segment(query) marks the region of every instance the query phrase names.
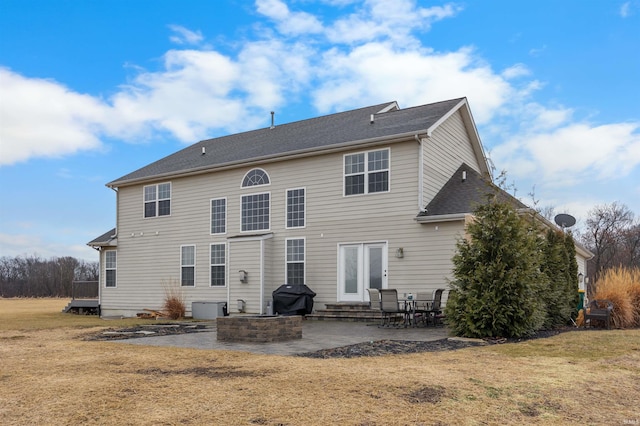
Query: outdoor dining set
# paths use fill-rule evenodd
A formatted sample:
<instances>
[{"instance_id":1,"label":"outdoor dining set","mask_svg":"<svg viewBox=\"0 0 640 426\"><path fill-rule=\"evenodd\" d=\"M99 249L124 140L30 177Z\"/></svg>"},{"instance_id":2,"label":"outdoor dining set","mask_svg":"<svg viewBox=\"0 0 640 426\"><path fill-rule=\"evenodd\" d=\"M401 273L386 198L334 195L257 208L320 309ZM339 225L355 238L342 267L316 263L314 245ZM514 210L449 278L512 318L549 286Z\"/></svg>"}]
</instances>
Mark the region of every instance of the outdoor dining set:
<instances>
[{"instance_id":1,"label":"outdoor dining set","mask_svg":"<svg viewBox=\"0 0 640 426\"><path fill-rule=\"evenodd\" d=\"M418 292L416 295L403 293L402 297L399 297L397 289L368 289L371 309L381 310L381 318L380 327L413 327L433 325L442 325L444 317L441 304L443 294L446 289L437 289L432 292Z\"/></svg>"}]
</instances>

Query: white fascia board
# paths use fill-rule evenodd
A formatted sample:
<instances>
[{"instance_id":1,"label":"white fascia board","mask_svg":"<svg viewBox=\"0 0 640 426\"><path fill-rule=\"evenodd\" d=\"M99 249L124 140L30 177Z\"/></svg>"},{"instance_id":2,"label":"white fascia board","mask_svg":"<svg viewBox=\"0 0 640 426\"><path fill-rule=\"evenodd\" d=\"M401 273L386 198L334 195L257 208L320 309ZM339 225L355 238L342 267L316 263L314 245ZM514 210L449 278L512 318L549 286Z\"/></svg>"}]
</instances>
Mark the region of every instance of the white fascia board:
<instances>
[{"instance_id":1,"label":"white fascia board","mask_svg":"<svg viewBox=\"0 0 640 426\"><path fill-rule=\"evenodd\" d=\"M426 223L447 222L460 221L464 221L469 214L465 213L458 213L454 214L439 215L429 216L419 216L415 218L417 223Z\"/></svg>"}]
</instances>

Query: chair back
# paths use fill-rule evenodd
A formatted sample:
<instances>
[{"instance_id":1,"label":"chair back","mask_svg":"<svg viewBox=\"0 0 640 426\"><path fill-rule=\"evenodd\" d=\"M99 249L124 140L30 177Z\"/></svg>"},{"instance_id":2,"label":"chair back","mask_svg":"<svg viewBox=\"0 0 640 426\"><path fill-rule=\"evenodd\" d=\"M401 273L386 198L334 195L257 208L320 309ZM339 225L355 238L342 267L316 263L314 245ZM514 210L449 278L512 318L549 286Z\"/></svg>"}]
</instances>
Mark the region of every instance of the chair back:
<instances>
[{"instance_id":1,"label":"chair back","mask_svg":"<svg viewBox=\"0 0 640 426\"><path fill-rule=\"evenodd\" d=\"M379 289L380 297L380 304L382 312L400 312L398 300L397 289Z\"/></svg>"},{"instance_id":2,"label":"chair back","mask_svg":"<svg viewBox=\"0 0 640 426\"><path fill-rule=\"evenodd\" d=\"M369 294L369 303L370 309L381 310L380 294L379 290L374 288L368 288L367 290Z\"/></svg>"},{"instance_id":3,"label":"chair back","mask_svg":"<svg viewBox=\"0 0 640 426\"><path fill-rule=\"evenodd\" d=\"M441 309L442 295L444 291L445 290L440 288L433 291L433 297L432 310L434 311L438 311Z\"/></svg>"},{"instance_id":4,"label":"chair back","mask_svg":"<svg viewBox=\"0 0 640 426\"><path fill-rule=\"evenodd\" d=\"M416 295L415 300L415 304L416 310L424 310L429 309L429 306L432 301L431 294L424 292L418 292Z\"/></svg>"}]
</instances>

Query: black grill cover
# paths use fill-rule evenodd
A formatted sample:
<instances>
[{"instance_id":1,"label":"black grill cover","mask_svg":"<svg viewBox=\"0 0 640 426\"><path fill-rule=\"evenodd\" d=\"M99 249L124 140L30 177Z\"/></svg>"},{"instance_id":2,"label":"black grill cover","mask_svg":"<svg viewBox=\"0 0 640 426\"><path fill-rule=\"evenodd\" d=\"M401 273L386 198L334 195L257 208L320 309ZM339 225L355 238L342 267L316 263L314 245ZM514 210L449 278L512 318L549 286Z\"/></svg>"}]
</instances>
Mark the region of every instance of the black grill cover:
<instances>
[{"instance_id":1,"label":"black grill cover","mask_svg":"<svg viewBox=\"0 0 640 426\"><path fill-rule=\"evenodd\" d=\"M311 314L313 309L313 298L317 294L304 284L296 285L283 284L277 289L272 292L273 300L273 306L274 312L283 315L300 315Z\"/></svg>"}]
</instances>

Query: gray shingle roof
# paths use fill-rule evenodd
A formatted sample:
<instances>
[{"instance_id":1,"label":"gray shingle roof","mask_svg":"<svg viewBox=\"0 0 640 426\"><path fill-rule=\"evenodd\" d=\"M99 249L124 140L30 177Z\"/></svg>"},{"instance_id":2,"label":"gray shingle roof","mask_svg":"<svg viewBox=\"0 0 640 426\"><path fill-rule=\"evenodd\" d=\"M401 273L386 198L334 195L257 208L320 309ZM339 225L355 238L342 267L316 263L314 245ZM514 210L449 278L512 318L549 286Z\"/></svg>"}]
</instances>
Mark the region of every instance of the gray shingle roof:
<instances>
[{"instance_id":1,"label":"gray shingle roof","mask_svg":"<svg viewBox=\"0 0 640 426\"><path fill-rule=\"evenodd\" d=\"M86 244L89 246L96 246L109 245L109 243L115 239L116 232L116 228L114 228L109 231L105 233L91 241Z\"/></svg>"},{"instance_id":2,"label":"gray shingle roof","mask_svg":"<svg viewBox=\"0 0 640 426\"><path fill-rule=\"evenodd\" d=\"M406 134L424 132L465 99L460 98L406 109L397 109L395 102L386 103L353 110L252 131L201 141L111 182L106 185L113 187L194 171L213 169L218 167L306 152L317 151L360 141ZM375 114L374 124L369 121L372 114ZM201 155L203 147L207 154Z\"/></svg>"},{"instance_id":3,"label":"gray shingle roof","mask_svg":"<svg viewBox=\"0 0 640 426\"><path fill-rule=\"evenodd\" d=\"M420 213L417 217L470 213L474 212L477 206L488 202L488 195L493 194L497 194L499 200L503 202L508 202L513 204L515 208L527 208L527 206L503 190L496 186L487 179L466 164L463 163L436 195L433 199L426 207L425 211ZM463 171L466 171L466 180L462 179Z\"/></svg>"}]
</instances>

